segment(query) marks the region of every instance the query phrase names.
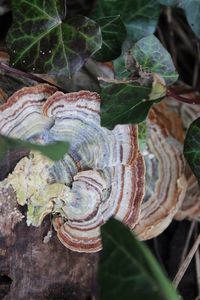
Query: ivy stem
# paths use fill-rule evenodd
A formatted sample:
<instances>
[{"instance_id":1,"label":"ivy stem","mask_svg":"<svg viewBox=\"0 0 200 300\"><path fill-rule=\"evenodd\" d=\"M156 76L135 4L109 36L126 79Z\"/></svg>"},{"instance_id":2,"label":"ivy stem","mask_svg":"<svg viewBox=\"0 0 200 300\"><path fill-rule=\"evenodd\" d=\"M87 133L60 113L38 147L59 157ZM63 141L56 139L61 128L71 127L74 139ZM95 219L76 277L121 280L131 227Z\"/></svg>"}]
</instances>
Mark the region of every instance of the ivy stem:
<instances>
[{"instance_id":1,"label":"ivy stem","mask_svg":"<svg viewBox=\"0 0 200 300\"><path fill-rule=\"evenodd\" d=\"M200 105L200 97L193 98L191 99L181 96L178 94L177 94L173 91L169 89L167 91L167 97L170 97L179 101L189 104L196 104Z\"/></svg>"},{"instance_id":2,"label":"ivy stem","mask_svg":"<svg viewBox=\"0 0 200 300\"><path fill-rule=\"evenodd\" d=\"M31 79L31 80L36 81L40 83L45 83L51 85L55 87L59 90L64 92L67 93L67 90L66 90L55 84L49 81L31 73L29 73L22 71L18 69L16 69L7 65L3 63L0 63L0 70L2 70L7 73L19 76L20 77Z\"/></svg>"},{"instance_id":3,"label":"ivy stem","mask_svg":"<svg viewBox=\"0 0 200 300\"><path fill-rule=\"evenodd\" d=\"M65 89L64 89L58 85L55 84L49 81L31 73L28 73L23 71L9 66L1 62L0 63L0 70L3 70L4 72L19 76L19 77L31 79L31 80L36 81L40 83L45 83L56 87L57 89L65 93L69 92ZM168 89L167 92L166 96L177 100L188 104L196 104L200 105L200 97L193 98L191 99L181 96L170 89Z\"/></svg>"}]
</instances>

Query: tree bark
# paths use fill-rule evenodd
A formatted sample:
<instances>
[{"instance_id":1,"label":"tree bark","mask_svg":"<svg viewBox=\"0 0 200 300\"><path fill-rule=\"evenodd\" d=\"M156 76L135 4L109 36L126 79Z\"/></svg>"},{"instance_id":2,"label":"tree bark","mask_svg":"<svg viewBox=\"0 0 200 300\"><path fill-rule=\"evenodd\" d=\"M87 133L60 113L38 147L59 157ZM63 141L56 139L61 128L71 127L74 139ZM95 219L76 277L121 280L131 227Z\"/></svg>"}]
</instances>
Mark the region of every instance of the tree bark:
<instances>
[{"instance_id":1,"label":"tree bark","mask_svg":"<svg viewBox=\"0 0 200 300\"><path fill-rule=\"evenodd\" d=\"M41 226L37 228L31 226L27 226L22 208L18 206L14 190L10 187L1 187L0 192L0 299L11 300L42 300L51 299L82 300L91 299L93 293L95 293L95 277L98 259L98 254L85 254L73 252L65 248L58 239L55 232L48 243L44 243L43 240L51 228L50 217L46 218ZM0 173L7 173L1 167Z\"/></svg>"}]
</instances>

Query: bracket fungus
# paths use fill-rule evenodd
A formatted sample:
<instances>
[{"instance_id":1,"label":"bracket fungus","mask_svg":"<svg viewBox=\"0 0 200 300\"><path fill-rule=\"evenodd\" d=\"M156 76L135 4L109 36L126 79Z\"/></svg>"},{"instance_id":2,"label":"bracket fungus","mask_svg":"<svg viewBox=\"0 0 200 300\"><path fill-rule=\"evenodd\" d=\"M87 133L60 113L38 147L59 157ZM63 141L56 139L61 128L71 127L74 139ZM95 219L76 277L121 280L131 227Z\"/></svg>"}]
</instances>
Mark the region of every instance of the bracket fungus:
<instances>
[{"instance_id":1,"label":"bracket fungus","mask_svg":"<svg viewBox=\"0 0 200 300\"><path fill-rule=\"evenodd\" d=\"M186 164L185 175L187 180L188 186L185 197L183 203L180 208L175 217L177 220L181 220L185 218L192 219L200 219L200 188L198 182L196 178L193 174L188 164ZM192 104L192 99L196 97L195 93L188 93L183 96L191 100L191 104L184 103L174 100L172 101L167 98L165 102L167 110L177 115L173 120L180 118L182 122L176 128L176 130L173 135L176 138L182 142L183 142L183 138L182 140L179 139L179 135L178 137L176 133L182 131L184 137L186 131L189 127L192 122L200 116L200 110L199 105Z\"/></svg>"},{"instance_id":2,"label":"bracket fungus","mask_svg":"<svg viewBox=\"0 0 200 300\"><path fill-rule=\"evenodd\" d=\"M154 112L162 125L164 127L167 129L168 133L172 137L177 141L176 143L182 146L184 141L185 133L189 126L194 120L200 116L200 110L199 105L189 104L180 102L174 99L171 100L166 97L165 101L154 106ZM200 215L200 190L199 185L188 164L185 161L185 167L184 172L186 180L185 187L185 196L183 197L183 201L174 217L177 220L181 220L185 218L192 219L199 219ZM190 93L188 94L189 100L196 96ZM183 96L187 98L187 94Z\"/></svg>"},{"instance_id":3,"label":"bracket fungus","mask_svg":"<svg viewBox=\"0 0 200 300\"><path fill-rule=\"evenodd\" d=\"M140 219L134 229L138 237L142 240L150 239L158 235L165 230L171 222L181 205L185 195L187 184L184 173L184 169L185 165L181 145L171 134L166 124L170 125L170 122L165 122L165 119L160 109L158 109L160 104L151 109L147 121L147 140L146 147L143 151L143 155L145 160L146 170L146 190L143 202L142 201Z\"/></svg>"},{"instance_id":4,"label":"bracket fungus","mask_svg":"<svg viewBox=\"0 0 200 300\"><path fill-rule=\"evenodd\" d=\"M11 185L15 191L18 203L22 205L27 204L28 208L27 217L27 223L32 225L39 226L46 214L52 213L54 227L61 242L69 249L81 252L95 252L101 250L100 226L113 216L133 228L138 221L140 208L144 192L144 162L138 147L137 126L131 125L118 125L111 131L100 126L100 98L95 92L83 91L66 94L56 92L55 88L48 85L43 84L37 86L21 89L11 96L6 103L0 106L0 133L8 136L42 144L52 143L56 141L66 141L70 143L70 149L60 161L52 161L36 152L32 152L29 156L22 159L16 166L13 172L2 182L0 186Z\"/></svg>"}]
</instances>

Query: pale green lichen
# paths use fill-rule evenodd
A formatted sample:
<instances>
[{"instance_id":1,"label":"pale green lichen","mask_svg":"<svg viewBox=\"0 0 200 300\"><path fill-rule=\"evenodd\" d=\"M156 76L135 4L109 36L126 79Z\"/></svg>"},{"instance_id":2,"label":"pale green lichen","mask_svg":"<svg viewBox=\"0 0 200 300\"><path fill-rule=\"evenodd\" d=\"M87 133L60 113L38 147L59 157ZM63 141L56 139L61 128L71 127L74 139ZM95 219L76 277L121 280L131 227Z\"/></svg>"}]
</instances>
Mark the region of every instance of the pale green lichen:
<instances>
[{"instance_id":1,"label":"pale green lichen","mask_svg":"<svg viewBox=\"0 0 200 300\"><path fill-rule=\"evenodd\" d=\"M65 197L64 196L69 188L63 184L59 183L48 184L48 169L52 162L51 160L47 158L36 152L32 152L30 158L23 158L17 165L14 171L8 178L8 183L11 184L15 191L17 198L18 203L21 205L27 204L28 208L27 217L27 224L37 226L41 225L42 221L46 215L52 212L60 212L63 205Z\"/></svg>"}]
</instances>

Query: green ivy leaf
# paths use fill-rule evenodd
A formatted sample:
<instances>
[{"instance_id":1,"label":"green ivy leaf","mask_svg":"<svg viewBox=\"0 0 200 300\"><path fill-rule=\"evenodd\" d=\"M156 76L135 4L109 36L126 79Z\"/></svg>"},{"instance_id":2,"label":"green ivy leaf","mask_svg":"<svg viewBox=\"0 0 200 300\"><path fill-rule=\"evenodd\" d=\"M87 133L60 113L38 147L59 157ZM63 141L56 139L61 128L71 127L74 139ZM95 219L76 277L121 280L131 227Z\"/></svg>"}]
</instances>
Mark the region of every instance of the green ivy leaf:
<instances>
[{"instance_id":1,"label":"green ivy leaf","mask_svg":"<svg viewBox=\"0 0 200 300\"><path fill-rule=\"evenodd\" d=\"M100 29L96 22L85 17L81 16L76 16L65 20L64 11L64 1L58 0L51 0L47 1L35 0L30 1L26 0L12 0L13 24L7 36L7 45L10 53L12 65L25 71L40 73L49 73L58 76L70 76L74 73L79 70L86 60L88 58L101 48L102 40Z\"/></svg>"},{"instance_id":2,"label":"green ivy leaf","mask_svg":"<svg viewBox=\"0 0 200 300\"><path fill-rule=\"evenodd\" d=\"M151 87L146 87L137 82L132 81L116 82L109 82L100 80L101 93L100 91L102 101L101 108L101 126L111 129L117 124L139 123L145 119L147 115L148 111L152 104L151 102L144 103L143 101L148 98L151 91ZM147 103L147 110L143 110L146 106Z\"/></svg>"},{"instance_id":3,"label":"green ivy leaf","mask_svg":"<svg viewBox=\"0 0 200 300\"><path fill-rule=\"evenodd\" d=\"M187 132L186 137L184 143L184 155L194 174L196 176L199 183L200 185L200 118L198 118L191 124Z\"/></svg>"},{"instance_id":4,"label":"green ivy leaf","mask_svg":"<svg viewBox=\"0 0 200 300\"><path fill-rule=\"evenodd\" d=\"M164 79L167 85L171 85L172 84L178 79L178 75L175 69L173 62L169 53L162 45L158 39L153 35L148 35L150 36L145 37L137 42L131 49L131 53L136 60L141 66L144 70L161 75Z\"/></svg>"},{"instance_id":5,"label":"green ivy leaf","mask_svg":"<svg viewBox=\"0 0 200 300\"><path fill-rule=\"evenodd\" d=\"M144 83L144 79L140 84L140 81L122 80L110 80L99 78L101 92L100 92L102 101L101 106L101 125L110 129L119 124L136 124L141 122L146 119L149 110L155 101L165 96L166 91L165 86L161 85L160 86L160 82L151 78L148 84Z\"/></svg>"},{"instance_id":6,"label":"green ivy leaf","mask_svg":"<svg viewBox=\"0 0 200 300\"><path fill-rule=\"evenodd\" d=\"M120 56L121 52L121 46L126 36L126 29L119 15L114 16L104 17L103 17L97 20L97 21L100 26L102 34L102 48L98 51L95 53L94 58L95 59L99 61L104 61L104 62L112 60Z\"/></svg>"},{"instance_id":7,"label":"green ivy leaf","mask_svg":"<svg viewBox=\"0 0 200 300\"><path fill-rule=\"evenodd\" d=\"M192 29L198 38L200 39L200 2L199 0L179 0L180 4L180 6L184 9L188 23L189 23Z\"/></svg>"},{"instance_id":8,"label":"green ivy leaf","mask_svg":"<svg viewBox=\"0 0 200 300\"><path fill-rule=\"evenodd\" d=\"M115 75L116 78L119 79L126 79L130 78L131 74L130 70L128 70L126 64L125 60L124 55L119 56L117 59L116 58L113 62L114 69Z\"/></svg>"},{"instance_id":9,"label":"green ivy leaf","mask_svg":"<svg viewBox=\"0 0 200 300\"><path fill-rule=\"evenodd\" d=\"M132 233L126 227L116 220L111 220L101 227L103 247L102 255L99 266L98 274L101 290L101 300L134 300L145 300L149 299L158 300L178 300L182 299L179 297L169 281L164 275L155 259L152 255L147 247L136 239Z\"/></svg>"},{"instance_id":10,"label":"green ivy leaf","mask_svg":"<svg viewBox=\"0 0 200 300\"><path fill-rule=\"evenodd\" d=\"M53 160L60 160L68 150L69 148L69 143L65 142L57 142L53 144L45 145L40 145L21 140L1 135L0 136L0 160L2 160L8 150L17 149L15 148L22 149L35 150L40 152L44 155L48 157Z\"/></svg>"},{"instance_id":11,"label":"green ivy leaf","mask_svg":"<svg viewBox=\"0 0 200 300\"><path fill-rule=\"evenodd\" d=\"M120 14L120 15L126 26L127 31L129 37L135 41L154 32L156 27L159 15L160 6L157 0L129 0L125 1L119 0L97 0L95 8L91 17L95 19L112 15L116 15Z\"/></svg>"}]
</instances>

